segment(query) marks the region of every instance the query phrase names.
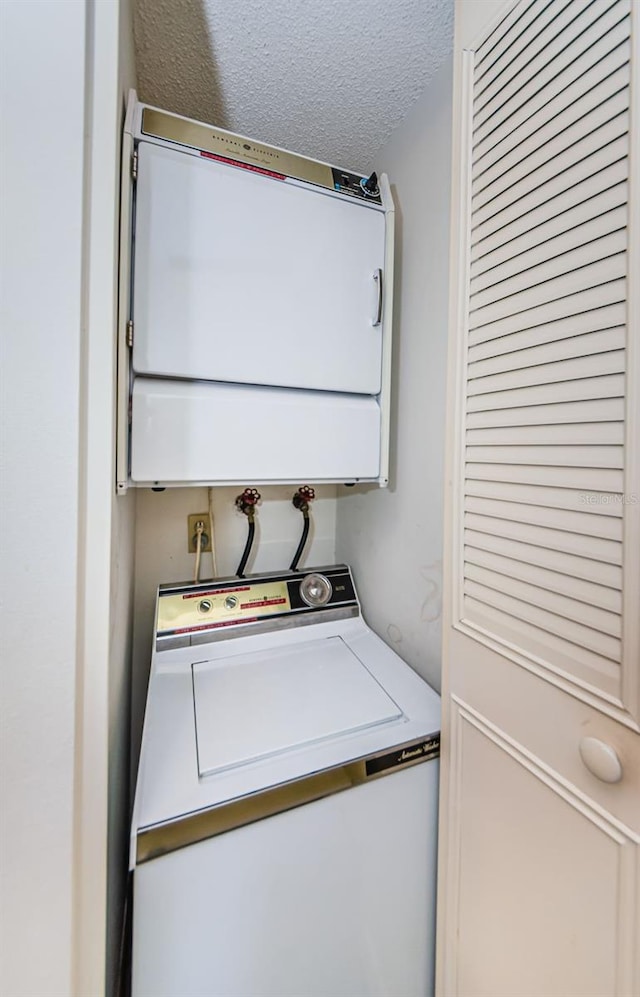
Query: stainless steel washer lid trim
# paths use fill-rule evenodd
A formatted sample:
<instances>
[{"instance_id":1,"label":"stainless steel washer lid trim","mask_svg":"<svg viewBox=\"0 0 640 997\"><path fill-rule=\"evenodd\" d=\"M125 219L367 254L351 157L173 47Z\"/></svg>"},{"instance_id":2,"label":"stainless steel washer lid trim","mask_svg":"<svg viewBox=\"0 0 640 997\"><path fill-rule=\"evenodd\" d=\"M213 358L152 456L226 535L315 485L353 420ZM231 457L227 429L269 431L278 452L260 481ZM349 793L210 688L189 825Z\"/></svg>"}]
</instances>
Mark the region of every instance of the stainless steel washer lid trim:
<instances>
[{"instance_id":1,"label":"stainless steel washer lid trim","mask_svg":"<svg viewBox=\"0 0 640 997\"><path fill-rule=\"evenodd\" d=\"M255 794L227 802L206 810L186 815L174 820L138 831L136 842L136 865L140 864L184 847L278 814L395 772L440 757L440 732L434 732L428 736L346 764L308 775L298 780L265 789Z\"/></svg>"}]
</instances>

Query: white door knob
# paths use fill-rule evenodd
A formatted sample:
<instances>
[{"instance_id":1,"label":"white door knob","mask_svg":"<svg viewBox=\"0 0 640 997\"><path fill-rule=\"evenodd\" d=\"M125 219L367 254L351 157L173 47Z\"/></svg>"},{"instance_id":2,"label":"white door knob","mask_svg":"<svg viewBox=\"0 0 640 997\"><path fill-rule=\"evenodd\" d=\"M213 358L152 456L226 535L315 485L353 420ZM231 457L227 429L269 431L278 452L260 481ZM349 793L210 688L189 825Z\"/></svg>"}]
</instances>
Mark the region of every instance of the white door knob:
<instances>
[{"instance_id":1,"label":"white door knob","mask_svg":"<svg viewBox=\"0 0 640 997\"><path fill-rule=\"evenodd\" d=\"M614 748L610 745L594 737L584 737L580 742L579 749L582 760L588 770L596 777L602 781L609 783L615 783L620 781L622 777L622 766L619 758Z\"/></svg>"}]
</instances>

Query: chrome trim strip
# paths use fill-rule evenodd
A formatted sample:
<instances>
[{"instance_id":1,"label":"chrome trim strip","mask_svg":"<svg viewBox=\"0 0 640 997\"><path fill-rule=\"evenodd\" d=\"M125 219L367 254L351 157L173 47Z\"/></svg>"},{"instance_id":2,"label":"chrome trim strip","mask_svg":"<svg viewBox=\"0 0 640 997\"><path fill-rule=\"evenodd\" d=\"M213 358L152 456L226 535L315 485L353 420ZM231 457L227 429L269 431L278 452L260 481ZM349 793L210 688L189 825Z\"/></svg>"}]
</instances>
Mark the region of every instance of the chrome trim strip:
<instances>
[{"instance_id":1,"label":"chrome trim strip","mask_svg":"<svg viewBox=\"0 0 640 997\"><path fill-rule=\"evenodd\" d=\"M196 646L250 635L287 630L294 627L300 628L324 622L332 622L360 616L358 604L351 604L316 613L304 608L289 611L281 617L267 617L263 621L239 622L235 625L179 635L157 636L156 641L156 651L164 651L182 647Z\"/></svg>"},{"instance_id":2,"label":"chrome trim strip","mask_svg":"<svg viewBox=\"0 0 640 997\"><path fill-rule=\"evenodd\" d=\"M136 844L136 865L141 864L179 849L323 798L370 781L439 757L440 733L435 732L429 735L333 768L311 774L297 780L277 786L160 824L138 830Z\"/></svg>"},{"instance_id":3,"label":"chrome trim strip","mask_svg":"<svg viewBox=\"0 0 640 997\"><path fill-rule=\"evenodd\" d=\"M190 635L192 646L210 642L229 639L243 635L254 634L286 630L294 627L298 628L324 622L337 621L359 616L359 607L355 604L328 609L320 613L310 613L304 609L291 610L284 616L267 618L263 621L248 623L244 624L246 630L244 634L238 634L238 627L243 627L242 622L237 625L210 631L204 631Z\"/></svg>"}]
</instances>

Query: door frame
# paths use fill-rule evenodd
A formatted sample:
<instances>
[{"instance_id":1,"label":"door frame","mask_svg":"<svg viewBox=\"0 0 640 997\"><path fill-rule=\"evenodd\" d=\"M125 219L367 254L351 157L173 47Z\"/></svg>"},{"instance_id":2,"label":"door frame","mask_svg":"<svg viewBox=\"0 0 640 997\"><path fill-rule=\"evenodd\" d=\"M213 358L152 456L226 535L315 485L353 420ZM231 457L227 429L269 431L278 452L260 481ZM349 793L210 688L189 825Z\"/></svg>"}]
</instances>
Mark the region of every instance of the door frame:
<instances>
[{"instance_id":1,"label":"door frame","mask_svg":"<svg viewBox=\"0 0 640 997\"><path fill-rule=\"evenodd\" d=\"M78 546L78 577L74 807L74 859L72 961L73 992L78 995L105 993L108 866L107 862L109 795L109 690L111 613L112 507L114 493L115 334L118 242L117 231L119 183L118 138L120 124L119 61L120 4L86 2L85 125L83 215L82 331L80 374L80 424Z\"/></svg>"}]
</instances>

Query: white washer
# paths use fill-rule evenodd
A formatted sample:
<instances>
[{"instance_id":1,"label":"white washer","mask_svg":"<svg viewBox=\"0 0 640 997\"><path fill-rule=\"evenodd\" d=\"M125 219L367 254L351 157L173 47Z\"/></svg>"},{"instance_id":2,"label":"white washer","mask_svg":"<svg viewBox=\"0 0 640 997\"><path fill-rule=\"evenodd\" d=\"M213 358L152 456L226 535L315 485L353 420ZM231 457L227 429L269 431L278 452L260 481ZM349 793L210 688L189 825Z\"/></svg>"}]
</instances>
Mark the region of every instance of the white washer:
<instances>
[{"instance_id":1,"label":"white washer","mask_svg":"<svg viewBox=\"0 0 640 997\"><path fill-rule=\"evenodd\" d=\"M336 566L301 574L264 575L195 585L161 586L157 600L156 631L131 838L131 867L134 873L133 997L401 997L424 997L433 990L436 849L440 698L364 624L348 567Z\"/></svg>"}]
</instances>

